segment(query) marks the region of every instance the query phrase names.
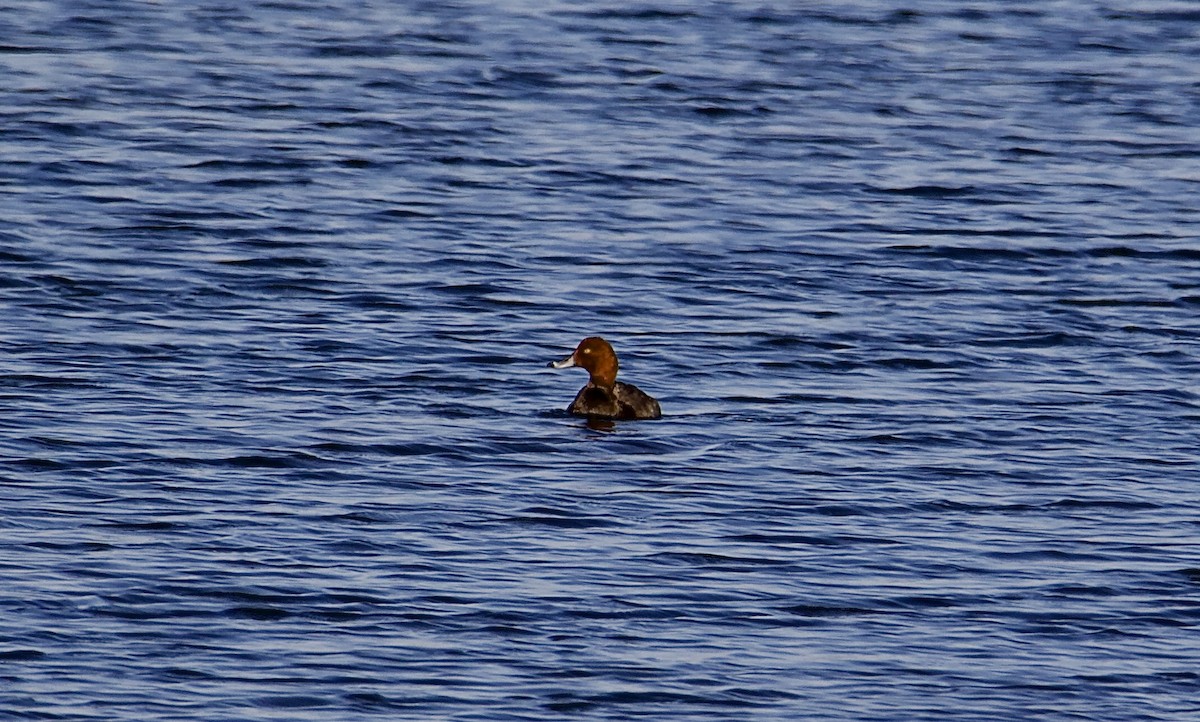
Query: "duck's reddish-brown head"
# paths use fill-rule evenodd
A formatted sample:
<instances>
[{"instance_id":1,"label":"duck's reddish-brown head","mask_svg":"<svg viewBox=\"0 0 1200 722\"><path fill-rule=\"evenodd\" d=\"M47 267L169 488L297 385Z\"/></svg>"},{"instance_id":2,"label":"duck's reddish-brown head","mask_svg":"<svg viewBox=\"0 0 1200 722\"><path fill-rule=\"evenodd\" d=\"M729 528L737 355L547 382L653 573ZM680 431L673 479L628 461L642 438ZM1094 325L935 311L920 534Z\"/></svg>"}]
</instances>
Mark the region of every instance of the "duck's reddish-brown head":
<instances>
[{"instance_id":1,"label":"duck's reddish-brown head","mask_svg":"<svg viewBox=\"0 0 1200 722\"><path fill-rule=\"evenodd\" d=\"M589 372L591 384L610 388L614 385L618 369L618 361L615 353L609 343L599 337L588 337L581 341L573 353L565 359L548 364L554 368L565 368L576 366L583 368Z\"/></svg>"}]
</instances>

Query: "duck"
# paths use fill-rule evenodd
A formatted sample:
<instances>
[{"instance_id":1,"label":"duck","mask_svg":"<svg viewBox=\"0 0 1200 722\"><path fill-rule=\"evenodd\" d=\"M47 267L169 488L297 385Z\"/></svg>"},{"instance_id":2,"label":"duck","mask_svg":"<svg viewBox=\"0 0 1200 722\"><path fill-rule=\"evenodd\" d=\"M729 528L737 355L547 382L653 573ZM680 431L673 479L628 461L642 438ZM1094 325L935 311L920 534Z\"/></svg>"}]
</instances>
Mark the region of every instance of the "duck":
<instances>
[{"instance_id":1,"label":"duck","mask_svg":"<svg viewBox=\"0 0 1200 722\"><path fill-rule=\"evenodd\" d=\"M579 367L589 371L589 381L578 393L566 410L570 414L596 419L634 420L639 419L659 419L662 414L659 402L632 384L616 381L618 359L611 345L601 337L593 336L583 339L569 356L559 361L551 361L548 366L556 369Z\"/></svg>"}]
</instances>

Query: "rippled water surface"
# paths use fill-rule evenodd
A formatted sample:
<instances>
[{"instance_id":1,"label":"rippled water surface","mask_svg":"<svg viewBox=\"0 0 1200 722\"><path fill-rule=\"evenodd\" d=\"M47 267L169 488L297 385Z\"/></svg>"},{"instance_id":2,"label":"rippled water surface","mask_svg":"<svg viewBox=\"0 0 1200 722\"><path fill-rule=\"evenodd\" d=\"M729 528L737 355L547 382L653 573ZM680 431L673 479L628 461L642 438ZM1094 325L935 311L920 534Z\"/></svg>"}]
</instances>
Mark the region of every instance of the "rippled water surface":
<instances>
[{"instance_id":1,"label":"rippled water surface","mask_svg":"<svg viewBox=\"0 0 1200 722\"><path fill-rule=\"evenodd\" d=\"M1200 718L1200 212L1200 7L1190 2L825 3L701 2L66 2L0 2L0 342L0 718L50 720L650 720L1190 720ZM586 375L544 367L593 333L616 345L623 377L661 399L663 420L591 426L563 412Z\"/></svg>"}]
</instances>

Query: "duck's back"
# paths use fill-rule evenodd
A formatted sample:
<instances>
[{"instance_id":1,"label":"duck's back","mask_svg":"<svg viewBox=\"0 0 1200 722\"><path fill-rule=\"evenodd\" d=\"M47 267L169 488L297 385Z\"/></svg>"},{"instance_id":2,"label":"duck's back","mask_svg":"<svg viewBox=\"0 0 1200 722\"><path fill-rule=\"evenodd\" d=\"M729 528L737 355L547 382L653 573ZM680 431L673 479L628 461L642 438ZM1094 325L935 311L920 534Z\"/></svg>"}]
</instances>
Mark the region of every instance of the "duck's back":
<instances>
[{"instance_id":1,"label":"duck's back","mask_svg":"<svg viewBox=\"0 0 1200 722\"><path fill-rule=\"evenodd\" d=\"M661 408L657 401L633 385L622 382L616 382L611 390L600 386L589 384L580 391L567 409L569 413L585 416L618 419L656 419L661 417Z\"/></svg>"},{"instance_id":2,"label":"duck's back","mask_svg":"<svg viewBox=\"0 0 1200 722\"><path fill-rule=\"evenodd\" d=\"M622 414L617 418L640 419L656 419L661 417L661 407L657 401L634 385L616 381L614 392Z\"/></svg>"}]
</instances>

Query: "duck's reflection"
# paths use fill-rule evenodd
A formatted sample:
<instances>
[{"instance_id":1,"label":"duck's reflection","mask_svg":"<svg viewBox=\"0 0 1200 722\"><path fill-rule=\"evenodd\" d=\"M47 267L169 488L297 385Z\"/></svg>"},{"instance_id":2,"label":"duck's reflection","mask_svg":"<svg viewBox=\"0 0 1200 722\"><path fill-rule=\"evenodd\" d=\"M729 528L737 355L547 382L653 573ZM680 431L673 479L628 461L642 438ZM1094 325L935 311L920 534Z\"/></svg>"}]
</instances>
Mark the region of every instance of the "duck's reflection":
<instances>
[{"instance_id":1,"label":"duck's reflection","mask_svg":"<svg viewBox=\"0 0 1200 722\"><path fill-rule=\"evenodd\" d=\"M603 432L611 432L615 430L615 422L611 419L592 417L588 417L585 423L586 427L591 430Z\"/></svg>"}]
</instances>

